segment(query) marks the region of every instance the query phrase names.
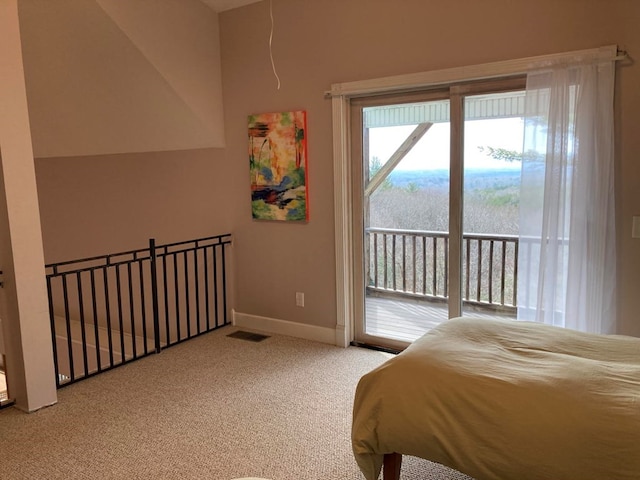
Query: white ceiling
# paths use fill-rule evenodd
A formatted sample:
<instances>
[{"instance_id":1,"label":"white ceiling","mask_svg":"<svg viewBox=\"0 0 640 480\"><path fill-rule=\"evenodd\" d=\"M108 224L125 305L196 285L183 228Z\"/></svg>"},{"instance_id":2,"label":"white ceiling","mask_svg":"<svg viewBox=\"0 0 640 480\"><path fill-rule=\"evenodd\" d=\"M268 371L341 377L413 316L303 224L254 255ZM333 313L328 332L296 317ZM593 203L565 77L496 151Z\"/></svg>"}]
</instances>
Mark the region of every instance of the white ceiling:
<instances>
[{"instance_id":1,"label":"white ceiling","mask_svg":"<svg viewBox=\"0 0 640 480\"><path fill-rule=\"evenodd\" d=\"M200 0L204 3L213 9L217 12L220 12L240 7L248 4L255 3L262 0Z\"/></svg>"}]
</instances>

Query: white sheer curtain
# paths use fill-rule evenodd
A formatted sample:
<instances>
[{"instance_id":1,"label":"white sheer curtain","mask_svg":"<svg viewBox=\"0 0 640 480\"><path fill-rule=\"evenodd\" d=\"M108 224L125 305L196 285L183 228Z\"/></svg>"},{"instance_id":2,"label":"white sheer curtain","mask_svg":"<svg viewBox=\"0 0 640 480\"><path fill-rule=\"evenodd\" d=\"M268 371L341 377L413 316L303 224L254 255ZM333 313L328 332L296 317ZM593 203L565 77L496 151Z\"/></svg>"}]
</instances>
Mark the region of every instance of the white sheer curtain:
<instances>
[{"instance_id":1,"label":"white sheer curtain","mask_svg":"<svg viewBox=\"0 0 640 480\"><path fill-rule=\"evenodd\" d=\"M558 66L530 73L527 79L524 148L522 175L518 269L518 319L536 321L594 333L615 333L615 254L613 132L613 101L615 61L610 58L603 60L583 61L579 64Z\"/></svg>"}]
</instances>

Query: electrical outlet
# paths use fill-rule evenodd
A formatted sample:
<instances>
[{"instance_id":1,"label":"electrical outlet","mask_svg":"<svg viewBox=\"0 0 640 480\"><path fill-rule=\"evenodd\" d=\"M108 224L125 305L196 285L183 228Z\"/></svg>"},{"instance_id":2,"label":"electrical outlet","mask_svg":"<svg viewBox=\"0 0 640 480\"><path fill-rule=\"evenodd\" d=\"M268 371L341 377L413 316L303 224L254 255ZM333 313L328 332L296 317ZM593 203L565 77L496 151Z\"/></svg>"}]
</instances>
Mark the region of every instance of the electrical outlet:
<instances>
[{"instance_id":1,"label":"electrical outlet","mask_svg":"<svg viewBox=\"0 0 640 480\"><path fill-rule=\"evenodd\" d=\"M296 292L296 306L300 307L304 307L304 293L302 292Z\"/></svg>"}]
</instances>

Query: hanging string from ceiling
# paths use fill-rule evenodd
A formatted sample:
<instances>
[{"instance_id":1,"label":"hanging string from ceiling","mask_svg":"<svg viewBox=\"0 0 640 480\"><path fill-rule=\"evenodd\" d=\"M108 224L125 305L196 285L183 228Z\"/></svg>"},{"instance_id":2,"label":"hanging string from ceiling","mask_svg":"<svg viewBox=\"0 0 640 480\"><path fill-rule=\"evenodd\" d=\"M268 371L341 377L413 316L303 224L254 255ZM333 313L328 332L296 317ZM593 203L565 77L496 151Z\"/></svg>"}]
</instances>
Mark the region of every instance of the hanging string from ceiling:
<instances>
[{"instance_id":1,"label":"hanging string from ceiling","mask_svg":"<svg viewBox=\"0 0 640 480\"><path fill-rule=\"evenodd\" d=\"M277 80L277 88L279 91L281 84L280 79L277 73L273 56L272 48L272 44L274 29L273 5L273 2L274 1L270 0L270 10L271 28L269 40L269 50L272 68L275 76Z\"/></svg>"}]
</instances>

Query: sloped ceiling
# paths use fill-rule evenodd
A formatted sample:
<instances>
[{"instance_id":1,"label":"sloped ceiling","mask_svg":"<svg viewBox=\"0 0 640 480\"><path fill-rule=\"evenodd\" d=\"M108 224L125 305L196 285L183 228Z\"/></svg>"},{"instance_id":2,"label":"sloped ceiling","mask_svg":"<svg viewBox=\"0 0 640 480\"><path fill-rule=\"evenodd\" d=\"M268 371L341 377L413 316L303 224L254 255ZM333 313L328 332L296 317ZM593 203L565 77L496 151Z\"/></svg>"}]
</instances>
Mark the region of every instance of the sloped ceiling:
<instances>
[{"instance_id":1,"label":"sloped ceiling","mask_svg":"<svg viewBox=\"0 0 640 480\"><path fill-rule=\"evenodd\" d=\"M163 2L160 9L156 0L138 0L134 3L114 0L20 0L19 7L25 78L35 157L49 157L174 150L224 146L224 136L221 85L218 14L199 0L182 0L178 2Z\"/></svg>"}]
</instances>

